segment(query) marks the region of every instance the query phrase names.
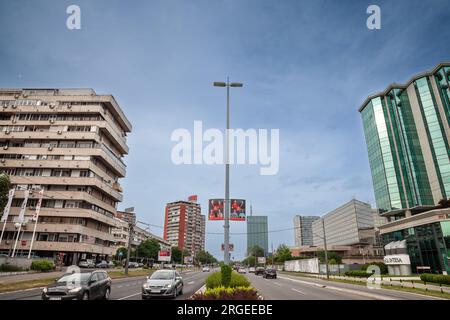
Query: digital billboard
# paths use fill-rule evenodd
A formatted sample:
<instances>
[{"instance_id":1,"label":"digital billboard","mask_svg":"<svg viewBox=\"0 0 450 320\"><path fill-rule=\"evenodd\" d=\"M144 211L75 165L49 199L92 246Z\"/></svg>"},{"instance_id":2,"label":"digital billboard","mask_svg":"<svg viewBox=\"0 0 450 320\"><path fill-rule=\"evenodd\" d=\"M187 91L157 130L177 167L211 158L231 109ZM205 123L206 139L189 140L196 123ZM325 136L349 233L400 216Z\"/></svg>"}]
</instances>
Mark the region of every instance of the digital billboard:
<instances>
[{"instance_id":1,"label":"digital billboard","mask_svg":"<svg viewBox=\"0 0 450 320\"><path fill-rule=\"evenodd\" d=\"M246 201L242 199L230 199L230 220L235 221L246 221ZM208 213L209 220L224 220L224 199L210 199L209 202L209 215Z\"/></svg>"},{"instance_id":2,"label":"digital billboard","mask_svg":"<svg viewBox=\"0 0 450 320\"><path fill-rule=\"evenodd\" d=\"M222 199L210 199L209 202L209 209L208 213L209 220L223 220L224 218L224 200Z\"/></svg>"},{"instance_id":3,"label":"digital billboard","mask_svg":"<svg viewBox=\"0 0 450 320\"><path fill-rule=\"evenodd\" d=\"M230 220L237 221L245 221L246 219L246 204L245 200L241 199L231 199L230 214Z\"/></svg>"}]
</instances>

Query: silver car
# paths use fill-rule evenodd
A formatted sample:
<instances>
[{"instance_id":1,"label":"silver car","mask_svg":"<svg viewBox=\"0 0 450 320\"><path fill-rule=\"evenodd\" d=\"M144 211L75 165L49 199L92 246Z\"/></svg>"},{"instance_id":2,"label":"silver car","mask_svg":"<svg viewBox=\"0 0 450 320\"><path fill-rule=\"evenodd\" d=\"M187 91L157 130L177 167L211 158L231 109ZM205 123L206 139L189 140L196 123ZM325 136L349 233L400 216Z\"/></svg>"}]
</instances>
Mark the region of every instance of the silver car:
<instances>
[{"instance_id":1,"label":"silver car","mask_svg":"<svg viewBox=\"0 0 450 320\"><path fill-rule=\"evenodd\" d=\"M142 287L142 299L147 299L153 297L168 297L175 298L179 295L183 295L183 280L181 276L177 271L164 269L156 271L146 280Z\"/></svg>"}]
</instances>

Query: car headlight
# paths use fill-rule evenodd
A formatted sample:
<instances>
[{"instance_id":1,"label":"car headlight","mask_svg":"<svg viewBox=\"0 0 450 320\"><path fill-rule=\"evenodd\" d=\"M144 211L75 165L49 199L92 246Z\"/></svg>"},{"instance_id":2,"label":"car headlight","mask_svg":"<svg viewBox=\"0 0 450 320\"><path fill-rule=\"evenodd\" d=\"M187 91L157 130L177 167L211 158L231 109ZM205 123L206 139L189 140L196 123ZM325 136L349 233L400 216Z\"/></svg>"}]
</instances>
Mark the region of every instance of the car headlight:
<instances>
[{"instance_id":1,"label":"car headlight","mask_svg":"<svg viewBox=\"0 0 450 320\"><path fill-rule=\"evenodd\" d=\"M149 284L148 283L144 283L143 286L144 289L148 289L149 288Z\"/></svg>"},{"instance_id":2,"label":"car headlight","mask_svg":"<svg viewBox=\"0 0 450 320\"><path fill-rule=\"evenodd\" d=\"M171 288L172 286L172 284L169 284L165 285L165 288Z\"/></svg>"},{"instance_id":3,"label":"car headlight","mask_svg":"<svg viewBox=\"0 0 450 320\"><path fill-rule=\"evenodd\" d=\"M73 288L68 291L70 294L75 294L79 292L82 288L80 287L75 287L77 288Z\"/></svg>"},{"instance_id":4,"label":"car headlight","mask_svg":"<svg viewBox=\"0 0 450 320\"><path fill-rule=\"evenodd\" d=\"M47 293L47 288L44 288L43 291L44 294Z\"/></svg>"}]
</instances>

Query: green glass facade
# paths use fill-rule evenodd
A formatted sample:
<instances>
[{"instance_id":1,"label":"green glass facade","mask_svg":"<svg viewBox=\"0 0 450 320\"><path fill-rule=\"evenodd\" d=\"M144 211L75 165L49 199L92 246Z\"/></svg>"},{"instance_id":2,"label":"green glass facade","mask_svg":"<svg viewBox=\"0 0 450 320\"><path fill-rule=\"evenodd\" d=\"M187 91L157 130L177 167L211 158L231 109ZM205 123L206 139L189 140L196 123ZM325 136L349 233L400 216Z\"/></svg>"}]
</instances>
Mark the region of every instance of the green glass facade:
<instances>
[{"instance_id":1,"label":"green glass facade","mask_svg":"<svg viewBox=\"0 0 450 320\"><path fill-rule=\"evenodd\" d=\"M428 74L420 76L412 80L406 85L392 85L384 92L374 96L367 100L360 110L362 118L374 188L375 197L378 209L382 212L416 207L436 205L443 198L450 198L450 163L448 137L450 118L450 64L441 66Z\"/></svg>"},{"instance_id":2,"label":"green glass facade","mask_svg":"<svg viewBox=\"0 0 450 320\"><path fill-rule=\"evenodd\" d=\"M409 254L411 262L411 268L413 273L419 273L417 267L431 267L429 272L436 273L442 273L445 271L450 274L449 257L450 259L450 221L443 221L434 223L422 225L417 227L405 229L389 233L383 235L383 243L387 244L394 241L406 240L407 246L407 253Z\"/></svg>"}]
</instances>

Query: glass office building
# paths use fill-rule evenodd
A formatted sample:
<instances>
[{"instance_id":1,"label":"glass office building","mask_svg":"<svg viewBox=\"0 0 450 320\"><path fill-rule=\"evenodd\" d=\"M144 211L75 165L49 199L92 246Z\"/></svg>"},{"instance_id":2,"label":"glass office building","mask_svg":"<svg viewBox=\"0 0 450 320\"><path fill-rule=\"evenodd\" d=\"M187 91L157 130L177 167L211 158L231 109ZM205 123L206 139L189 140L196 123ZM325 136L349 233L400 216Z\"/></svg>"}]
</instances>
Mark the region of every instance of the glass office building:
<instances>
[{"instance_id":1,"label":"glass office building","mask_svg":"<svg viewBox=\"0 0 450 320\"><path fill-rule=\"evenodd\" d=\"M385 91L368 97L359 110L362 117L377 207L383 212L421 207L434 206L442 199L450 198L450 159L449 155L450 123L450 93L449 89L450 75L450 63L441 63L431 71L413 77L408 83L403 85L392 84Z\"/></svg>"},{"instance_id":2,"label":"glass office building","mask_svg":"<svg viewBox=\"0 0 450 320\"><path fill-rule=\"evenodd\" d=\"M268 253L268 216L247 216L247 253L248 249L254 246L258 246L264 249L265 255L269 254Z\"/></svg>"}]
</instances>

